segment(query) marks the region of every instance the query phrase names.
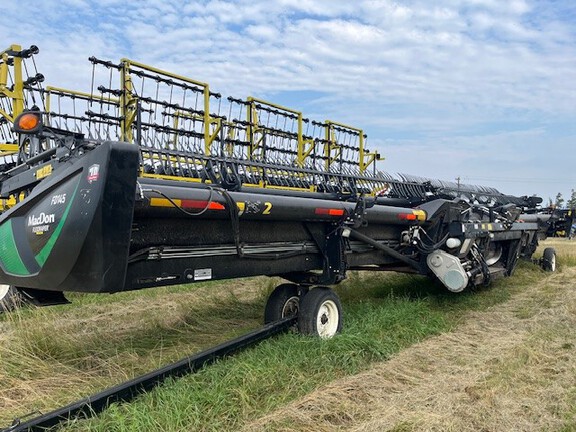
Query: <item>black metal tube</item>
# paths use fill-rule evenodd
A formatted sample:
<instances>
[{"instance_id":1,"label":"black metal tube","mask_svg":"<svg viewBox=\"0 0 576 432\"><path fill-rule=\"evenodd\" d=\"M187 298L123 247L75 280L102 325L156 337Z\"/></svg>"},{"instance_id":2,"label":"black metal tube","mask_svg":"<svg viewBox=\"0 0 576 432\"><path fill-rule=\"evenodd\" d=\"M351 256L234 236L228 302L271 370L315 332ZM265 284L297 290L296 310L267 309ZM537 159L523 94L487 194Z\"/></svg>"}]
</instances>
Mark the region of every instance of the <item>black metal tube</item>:
<instances>
[{"instance_id":1,"label":"black metal tube","mask_svg":"<svg viewBox=\"0 0 576 432\"><path fill-rule=\"evenodd\" d=\"M382 244L371 238L354 230L350 229L350 236L356 239L364 242L382 251L393 258L403 262L416 269L420 271L420 265L418 262L406 257L395 250L387 246Z\"/></svg>"},{"instance_id":2,"label":"black metal tube","mask_svg":"<svg viewBox=\"0 0 576 432\"><path fill-rule=\"evenodd\" d=\"M27 160L26 162L16 166L5 172L4 174L9 175L13 173L26 166L32 166L37 162L45 160L50 158L56 153L57 149L56 147L47 150Z\"/></svg>"},{"instance_id":3,"label":"black metal tube","mask_svg":"<svg viewBox=\"0 0 576 432\"><path fill-rule=\"evenodd\" d=\"M196 372L203 367L212 363L217 359L227 356L289 329L296 322L296 317L289 317L267 325L242 336L176 362L96 394L23 423L17 423L7 428L0 430L0 432L44 431L61 423L81 416L85 418L95 415L105 410L110 404L121 401L126 402L132 400L139 394L150 390L157 386L170 377L177 377Z\"/></svg>"},{"instance_id":4,"label":"black metal tube","mask_svg":"<svg viewBox=\"0 0 576 432\"><path fill-rule=\"evenodd\" d=\"M48 159L55 154L56 154L57 148L58 147L53 147L31 158L26 161L26 164L30 166L34 165L37 162L42 161Z\"/></svg>"},{"instance_id":5,"label":"black metal tube","mask_svg":"<svg viewBox=\"0 0 576 432\"><path fill-rule=\"evenodd\" d=\"M356 206L356 202L335 201L292 196L229 191L229 196L237 203L242 203L247 210L240 212L240 219L274 220L323 221L335 222L352 214ZM139 178L140 190L145 199L137 202L135 208L135 216L182 217L175 205L158 206L154 205L158 198L164 198L168 197L174 200L193 200L204 201L211 200L215 203L226 205L226 201L217 188L212 191L205 185L188 182L151 182L145 178ZM369 223L399 225L422 225L426 218L423 211L410 208L376 205L366 210L365 218ZM228 217L228 213L224 211L214 211L205 213L204 217L219 219ZM414 212L420 212L420 217L416 217ZM409 219L405 216L413 216Z\"/></svg>"}]
</instances>

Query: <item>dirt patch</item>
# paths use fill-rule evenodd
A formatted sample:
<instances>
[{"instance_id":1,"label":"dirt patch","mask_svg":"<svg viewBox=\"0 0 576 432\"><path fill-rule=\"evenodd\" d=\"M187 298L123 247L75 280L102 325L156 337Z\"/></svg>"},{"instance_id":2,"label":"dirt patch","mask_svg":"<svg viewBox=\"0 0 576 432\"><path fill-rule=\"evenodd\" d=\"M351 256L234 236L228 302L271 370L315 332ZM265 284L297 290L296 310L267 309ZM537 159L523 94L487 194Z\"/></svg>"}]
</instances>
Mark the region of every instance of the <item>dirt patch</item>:
<instances>
[{"instance_id":1,"label":"dirt patch","mask_svg":"<svg viewBox=\"0 0 576 432\"><path fill-rule=\"evenodd\" d=\"M389 361L379 364L363 373L334 382L246 426L245 431L269 430L280 431L512 431L557 430L573 415L576 396L576 299L576 268L570 267L548 277L540 284L529 287L509 301L483 312L473 312L463 325L454 331L432 338L403 351Z\"/></svg>"}]
</instances>

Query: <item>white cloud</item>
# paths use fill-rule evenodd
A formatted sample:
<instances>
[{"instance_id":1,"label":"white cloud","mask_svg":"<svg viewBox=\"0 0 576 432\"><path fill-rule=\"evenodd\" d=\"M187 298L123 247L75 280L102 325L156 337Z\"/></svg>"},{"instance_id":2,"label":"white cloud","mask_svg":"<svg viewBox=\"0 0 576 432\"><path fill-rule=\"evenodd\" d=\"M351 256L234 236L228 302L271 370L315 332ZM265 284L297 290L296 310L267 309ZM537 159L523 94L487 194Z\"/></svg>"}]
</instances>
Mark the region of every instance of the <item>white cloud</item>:
<instances>
[{"instance_id":1,"label":"white cloud","mask_svg":"<svg viewBox=\"0 0 576 432\"><path fill-rule=\"evenodd\" d=\"M313 106L316 114L365 128L374 143L385 142L387 134L417 136L422 145L408 138L402 141L403 150L389 149L392 161L401 154L419 169L426 167L435 172L429 158L436 154L458 162L458 155L476 151L480 141L513 146L526 140L526 136L509 131L525 131L534 144L524 162L543 145L558 145L558 152L569 156L574 129L567 130L560 141L551 131L565 126L576 114L576 5L571 1L543 2L524 0L408 0L401 2L386 0L276 0L211 0L184 2L176 0L118 1L46 0L42 2L9 3L3 6L4 20L20 24L0 27L0 37L7 43L38 44L42 50L37 62L51 83L84 89L89 85L91 67L85 59L90 55L112 60L129 57L210 83L215 90L241 97L251 94L271 99L282 98L284 92L312 92L318 100L303 100L300 105ZM451 167L439 160L437 174L445 173ZM511 156L505 162L510 165L514 155L499 150L498 154ZM499 163L485 161L485 172Z\"/></svg>"}]
</instances>

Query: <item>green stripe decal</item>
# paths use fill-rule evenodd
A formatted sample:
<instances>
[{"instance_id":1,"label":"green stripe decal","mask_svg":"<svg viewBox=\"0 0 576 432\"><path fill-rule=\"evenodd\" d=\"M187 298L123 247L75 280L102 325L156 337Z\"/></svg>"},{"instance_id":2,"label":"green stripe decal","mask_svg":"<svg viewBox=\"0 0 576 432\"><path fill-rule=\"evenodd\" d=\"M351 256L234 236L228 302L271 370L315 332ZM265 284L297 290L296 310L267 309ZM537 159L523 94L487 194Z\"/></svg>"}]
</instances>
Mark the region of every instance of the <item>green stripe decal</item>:
<instances>
[{"instance_id":1,"label":"green stripe decal","mask_svg":"<svg viewBox=\"0 0 576 432\"><path fill-rule=\"evenodd\" d=\"M35 257L36 260L40 267L43 267L56 242L59 237L67 217L75 196L77 190L77 186L71 199L63 214L61 219L51 237L40 251Z\"/></svg>"},{"instance_id":2,"label":"green stripe decal","mask_svg":"<svg viewBox=\"0 0 576 432\"><path fill-rule=\"evenodd\" d=\"M21 276L31 275L22 260L17 249L13 234L12 225L12 220L9 220L0 225L0 261L6 273Z\"/></svg>"}]
</instances>

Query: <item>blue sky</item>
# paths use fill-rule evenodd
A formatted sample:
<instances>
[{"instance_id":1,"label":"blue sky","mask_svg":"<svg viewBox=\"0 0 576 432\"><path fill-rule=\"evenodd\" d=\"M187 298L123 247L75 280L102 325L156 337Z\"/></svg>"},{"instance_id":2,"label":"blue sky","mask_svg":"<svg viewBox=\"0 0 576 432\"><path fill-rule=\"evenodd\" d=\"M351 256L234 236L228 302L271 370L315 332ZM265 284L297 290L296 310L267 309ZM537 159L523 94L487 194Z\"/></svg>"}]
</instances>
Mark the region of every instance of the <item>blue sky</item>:
<instances>
[{"instance_id":1,"label":"blue sky","mask_svg":"<svg viewBox=\"0 0 576 432\"><path fill-rule=\"evenodd\" d=\"M213 90L238 97L255 96L304 111L306 116L319 120L328 119L365 129L369 147L387 157L377 167L382 170L452 180L460 176L463 182L491 186L509 194L554 197L558 191L567 197L576 184L576 2L569 0L411 0L401 1L375 0L251 0L225 1L141 0L137 2L110 0L47 0L32 2L4 1L0 36L6 47L13 43L39 45L38 67L52 85L89 91L91 68L87 56L116 60L127 57L210 83Z\"/></svg>"}]
</instances>

